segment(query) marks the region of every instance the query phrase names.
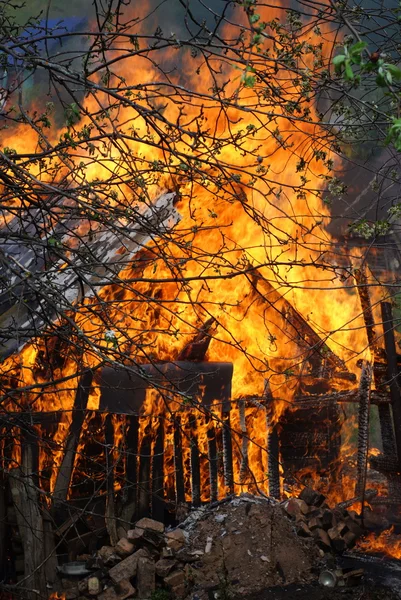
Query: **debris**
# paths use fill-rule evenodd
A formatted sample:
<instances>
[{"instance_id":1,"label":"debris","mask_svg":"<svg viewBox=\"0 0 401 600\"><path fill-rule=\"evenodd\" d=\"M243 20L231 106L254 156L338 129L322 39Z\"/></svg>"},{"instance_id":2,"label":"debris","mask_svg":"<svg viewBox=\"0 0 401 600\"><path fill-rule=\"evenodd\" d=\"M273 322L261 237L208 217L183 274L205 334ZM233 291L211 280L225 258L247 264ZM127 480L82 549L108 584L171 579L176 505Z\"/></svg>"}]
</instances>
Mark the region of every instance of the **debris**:
<instances>
[{"instance_id":1,"label":"debris","mask_svg":"<svg viewBox=\"0 0 401 600\"><path fill-rule=\"evenodd\" d=\"M126 557L133 553L135 547L127 538L123 538L118 541L118 542L115 547L115 551L118 555L122 557Z\"/></svg>"},{"instance_id":2,"label":"debris","mask_svg":"<svg viewBox=\"0 0 401 600\"><path fill-rule=\"evenodd\" d=\"M137 574L137 568L139 559L149 556L145 549L140 549L133 554L132 554L121 562L116 565L110 569L109 573L109 577L115 582L113 583L118 583L126 579L130 579Z\"/></svg>"},{"instance_id":3,"label":"debris","mask_svg":"<svg viewBox=\"0 0 401 600\"><path fill-rule=\"evenodd\" d=\"M166 533L166 537L167 541L167 546L174 551L178 551L184 546L186 542L186 538L183 530L179 528Z\"/></svg>"},{"instance_id":4,"label":"debris","mask_svg":"<svg viewBox=\"0 0 401 600\"><path fill-rule=\"evenodd\" d=\"M102 590L101 584L98 578L96 577L89 577L87 581L87 586L88 594L94 596L95 596L99 595Z\"/></svg>"},{"instance_id":5,"label":"debris","mask_svg":"<svg viewBox=\"0 0 401 600\"><path fill-rule=\"evenodd\" d=\"M140 557L138 561L137 570L137 590L138 598L142 599L146 599L150 598L152 594L155 590L155 577L156 573L155 564L150 558Z\"/></svg>"}]
</instances>

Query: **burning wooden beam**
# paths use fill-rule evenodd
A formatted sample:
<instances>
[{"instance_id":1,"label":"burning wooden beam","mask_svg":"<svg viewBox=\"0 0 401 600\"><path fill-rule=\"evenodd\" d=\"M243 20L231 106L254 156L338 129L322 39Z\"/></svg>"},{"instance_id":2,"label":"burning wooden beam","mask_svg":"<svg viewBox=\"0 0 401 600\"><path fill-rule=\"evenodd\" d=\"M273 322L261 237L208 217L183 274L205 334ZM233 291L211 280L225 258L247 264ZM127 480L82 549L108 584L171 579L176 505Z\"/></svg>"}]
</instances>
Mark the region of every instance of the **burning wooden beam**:
<instances>
[{"instance_id":1,"label":"burning wooden beam","mask_svg":"<svg viewBox=\"0 0 401 600\"><path fill-rule=\"evenodd\" d=\"M358 419L358 442L357 465L357 477L356 494L363 497L366 481L366 475L369 441L369 424L370 402L370 395L372 379L372 367L369 363L365 363L362 369L359 388L360 396ZM363 499L362 501L362 512L363 510Z\"/></svg>"},{"instance_id":2,"label":"burning wooden beam","mask_svg":"<svg viewBox=\"0 0 401 600\"><path fill-rule=\"evenodd\" d=\"M150 423L148 423L145 428L143 435L142 442L139 451L139 466L138 491L137 518L148 517L150 516L151 488L151 458L152 436L152 432Z\"/></svg>"},{"instance_id":3,"label":"burning wooden beam","mask_svg":"<svg viewBox=\"0 0 401 600\"><path fill-rule=\"evenodd\" d=\"M104 430L105 432L105 444L104 448L105 454L105 463L106 475L105 479L106 487L106 501L105 520L107 531L109 535L111 545L115 546L119 539L117 531L116 508L115 503L114 480L114 434L113 415L109 414L105 416Z\"/></svg>"},{"instance_id":4,"label":"burning wooden beam","mask_svg":"<svg viewBox=\"0 0 401 600\"><path fill-rule=\"evenodd\" d=\"M248 471L248 444L249 440L247 434L246 421L245 400L241 399L238 401L239 409L240 424L241 436L241 458L239 476L239 483L244 485L246 478Z\"/></svg>"},{"instance_id":5,"label":"burning wooden beam","mask_svg":"<svg viewBox=\"0 0 401 600\"><path fill-rule=\"evenodd\" d=\"M387 372L388 382L392 404L392 409L394 425L394 430L396 447L399 466L401 470L401 398L399 384L399 371L397 363L397 357L394 333L394 328L391 303L385 302L381 302L381 308L385 348L387 360Z\"/></svg>"},{"instance_id":6,"label":"burning wooden beam","mask_svg":"<svg viewBox=\"0 0 401 600\"><path fill-rule=\"evenodd\" d=\"M182 349L177 358L178 361L182 361L186 360L191 361L203 361L213 336L213 334L216 328L216 320L212 317L205 322L199 329L193 340L190 342Z\"/></svg>"},{"instance_id":7,"label":"burning wooden beam","mask_svg":"<svg viewBox=\"0 0 401 600\"><path fill-rule=\"evenodd\" d=\"M61 509L67 498L70 486L73 470L76 453L79 443L82 426L84 422L93 376L92 371L86 371L82 376L79 382L74 402L69 429L64 446L64 453L62 461L59 468L54 490L53 495L53 500L56 511Z\"/></svg>"},{"instance_id":8,"label":"burning wooden beam","mask_svg":"<svg viewBox=\"0 0 401 600\"><path fill-rule=\"evenodd\" d=\"M267 438L266 442L269 495L276 499L280 499L281 495L280 484L280 474L279 470L280 466L279 455L279 438L277 428L277 424L273 421L274 411L274 400L269 381L265 379L264 392L262 403L258 402L256 405L265 410L266 418L266 430Z\"/></svg>"},{"instance_id":9,"label":"burning wooden beam","mask_svg":"<svg viewBox=\"0 0 401 600\"><path fill-rule=\"evenodd\" d=\"M234 490L233 465L232 444L232 434L230 420L230 412L223 412L222 421L222 439L223 455L224 475L225 485L228 489L228 494L233 494Z\"/></svg>"},{"instance_id":10,"label":"burning wooden beam","mask_svg":"<svg viewBox=\"0 0 401 600\"><path fill-rule=\"evenodd\" d=\"M209 418L209 422L207 431L208 445L209 477L210 475L210 502L215 502L218 498L218 460L217 449L216 430L212 418Z\"/></svg>"},{"instance_id":11,"label":"burning wooden beam","mask_svg":"<svg viewBox=\"0 0 401 600\"><path fill-rule=\"evenodd\" d=\"M358 269L355 274L355 279L363 313L369 346L372 354L374 363L379 353L379 349L377 343L377 339L371 301L368 289L368 280L364 269ZM384 454L391 457L396 451L395 441L392 423L392 419L390 406L384 404L380 404L378 410L382 441ZM379 388L381 384L381 375L375 368L373 374L376 388Z\"/></svg>"},{"instance_id":12,"label":"burning wooden beam","mask_svg":"<svg viewBox=\"0 0 401 600\"><path fill-rule=\"evenodd\" d=\"M164 419L160 418L158 424L154 446L152 461L152 518L158 521L164 522L164 512L165 508L164 493L164 430L165 426Z\"/></svg>"},{"instance_id":13,"label":"burning wooden beam","mask_svg":"<svg viewBox=\"0 0 401 600\"><path fill-rule=\"evenodd\" d=\"M255 290L263 301L268 303L272 308L280 314L292 330L293 334L293 339L301 346L308 351L307 360L315 361L314 357L318 357L318 363L314 368L315 374L320 374L324 364L328 365L324 369L327 371L326 376L330 376L331 372L337 371L346 373L348 370L343 360L338 357L320 337L307 322L305 319L259 272L255 270L250 274L249 279Z\"/></svg>"},{"instance_id":14,"label":"burning wooden beam","mask_svg":"<svg viewBox=\"0 0 401 600\"><path fill-rule=\"evenodd\" d=\"M185 500L184 468L183 467L182 442L181 418L177 415L174 416L174 458L175 480L176 507L180 506Z\"/></svg>"},{"instance_id":15,"label":"burning wooden beam","mask_svg":"<svg viewBox=\"0 0 401 600\"><path fill-rule=\"evenodd\" d=\"M200 461L200 457L197 433L197 424L196 415L190 413L189 420L189 426L190 456L191 478L192 505L199 506L201 502L201 484Z\"/></svg>"},{"instance_id":16,"label":"burning wooden beam","mask_svg":"<svg viewBox=\"0 0 401 600\"><path fill-rule=\"evenodd\" d=\"M127 530L129 529L135 513L137 504L138 480L138 440L139 424L138 417L133 415L126 416L127 422L127 427L125 443L126 447L126 467L125 484L122 495L121 524Z\"/></svg>"}]
</instances>

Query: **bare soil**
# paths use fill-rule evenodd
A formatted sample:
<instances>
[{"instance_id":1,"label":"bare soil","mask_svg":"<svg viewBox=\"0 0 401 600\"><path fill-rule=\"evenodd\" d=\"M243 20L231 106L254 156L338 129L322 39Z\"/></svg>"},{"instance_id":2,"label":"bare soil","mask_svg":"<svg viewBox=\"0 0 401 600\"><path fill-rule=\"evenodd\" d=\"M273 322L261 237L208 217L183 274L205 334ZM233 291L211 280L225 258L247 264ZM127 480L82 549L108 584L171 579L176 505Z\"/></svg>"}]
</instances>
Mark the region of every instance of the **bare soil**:
<instances>
[{"instance_id":1,"label":"bare soil","mask_svg":"<svg viewBox=\"0 0 401 600\"><path fill-rule=\"evenodd\" d=\"M245 595L278 585L287 585L294 582L310 582L317 576L312 573L312 568L321 557L313 540L305 540L298 537L292 524L284 515L281 507L267 500L248 495L244 495L230 502L196 516L189 517L183 525L189 536L187 547L193 556L199 555L199 559L187 566L187 577L197 589L208 590L220 590L219 596Z\"/></svg>"}]
</instances>

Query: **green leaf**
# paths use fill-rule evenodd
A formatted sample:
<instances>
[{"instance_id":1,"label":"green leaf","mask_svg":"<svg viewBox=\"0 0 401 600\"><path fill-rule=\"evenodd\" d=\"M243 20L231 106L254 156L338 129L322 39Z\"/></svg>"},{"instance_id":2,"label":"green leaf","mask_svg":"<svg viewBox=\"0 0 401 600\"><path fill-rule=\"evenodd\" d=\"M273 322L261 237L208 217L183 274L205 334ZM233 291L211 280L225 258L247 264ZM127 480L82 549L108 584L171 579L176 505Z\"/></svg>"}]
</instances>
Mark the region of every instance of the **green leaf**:
<instances>
[{"instance_id":1,"label":"green leaf","mask_svg":"<svg viewBox=\"0 0 401 600\"><path fill-rule=\"evenodd\" d=\"M386 64L385 66L388 72L391 73L392 77L397 81L401 80L401 69L395 65L391 64Z\"/></svg>"},{"instance_id":2,"label":"green leaf","mask_svg":"<svg viewBox=\"0 0 401 600\"><path fill-rule=\"evenodd\" d=\"M354 78L354 74L349 60L346 60L345 63L345 79L349 81L352 81Z\"/></svg>"},{"instance_id":3,"label":"green leaf","mask_svg":"<svg viewBox=\"0 0 401 600\"><path fill-rule=\"evenodd\" d=\"M332 61L334 66L339 66L343 64L345 60L345 55L341 54L336 56L335 56Z\"/></svg>"},{"instance_id":4,"label":"green leaf","mask_svg":"<svg viewBox=\"0 0 401 600\"><path fill-rule=\"evenodd\" d=\"M253 88L256 82L256 77L252 75L245 75L243 78L243 82L245 87L249 88Z\"/></svg>"},{"instance_id":5,"label":"green leaf","mask_svg":"<svg viewBox=\"0 0 401 600\"><path fill-rule=\"evenodd\" d=\"M349 48L349 53L353 56L357 54L359 54L367 47L367 43L362 41L359 41L353 45Z\"/></svg>"}]
</instances>

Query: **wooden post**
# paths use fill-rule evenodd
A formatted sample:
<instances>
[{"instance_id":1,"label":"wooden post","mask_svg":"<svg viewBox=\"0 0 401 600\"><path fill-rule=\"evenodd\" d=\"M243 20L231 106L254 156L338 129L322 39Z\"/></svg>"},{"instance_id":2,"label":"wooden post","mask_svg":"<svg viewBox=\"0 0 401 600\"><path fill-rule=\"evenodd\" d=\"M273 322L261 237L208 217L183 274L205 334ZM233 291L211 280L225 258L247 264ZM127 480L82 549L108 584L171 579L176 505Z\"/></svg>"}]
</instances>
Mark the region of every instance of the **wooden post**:
<instances>
[{"instance_id":1,"label":"wooden post","mask_svg":"<svg viewBox=\"0 0 401 600\"><path fill-rule=\"evenodd\" d=\"M137 503L138 481L138 439L139 421L137 416L129 415L127 419L126 448L126 484L122 494L123 498L123 503L120 517L122 527L127 530L130 529L136 509Z\"/></svg>"},{"instance_id":2,"label":"wooden post","mask_svg":"<svg viewBox=\"0 0 401 600\"><path fill-rule=\"evenodd\" d=\"M210 479L210 502L215 502L218 498L218 463L217 448L216 431L213 422L212 417L210 417L210 422L207 430L208 446L209 473Z\"/></svg>"},{"instance_id":3,"label":"wooden post","mask_svg":"<svg viewBox=\"0 0 401 600\"><path fill-rule=\"evenodd\" d=\"M372 367L369 363L365 363L362 368L359 388L360 398L358 418L358 442L357 465L357 473L356 496L362 496L362 515L364 504L363 499L365 490L367 462L369 443L369 424L370 402L370 394L372 378Z\"/></svg>"},{"instance_id":4,"label":"wooden post","mask_svg":"<svg viewBox=\"0 0 401 600\"><path fill-rule=\"evenodd\" d=\"M392 405L395 440L399 467L401 470L401 400L400 391L398 383L399 373L394 333L394 329L391 304L387 302L381 302L381 308L385 346L387 361L387 373Z\"/></svg>"},{"instance_id":5,"label":"wooden post","mask_svg":"<svg viewBox=\"0 0 401 600\"><path fill-rule=\"evenodd\" d=\"M268 458L268 474L269 496L276 499L280 499L281 495L280 486L279 459L279 440L277 428L277 424L273 424L273 404L274 400L268 380L265 380L264 392L266 411L267 448Z\"/></svg>"},{"instance_id":6,"label":"wooden post","mask_svg":"<svg viewBox=\"0 0 401 600\"><path fill-rule=\"evenodd\" d=\"M192 413L189 417L190 435L190 454L191 474L192 504L195 506L199 506L201 502L201 492L200 463L198 440L196 428L196 416Z\"/></svg>"},{"instance_id":7,"label":"wooden post","mask_svg":"<svg viewBox=\"0 0 401 600\"><path fill-rule=\"evenodd\" d=\"M20 583L24 591L24 597L28 600L36 600L39 596L47 597L45 558L44 528L38 489L34 482L38 475L37 450L35 431L31 431L27 425L22 443L21 454L21 466L11 470L9 475L10 487L16 514L18 527L24 551L24 580Z\"/></svg>"},{"instance_id":8,"label":"wooden post","mask_svg":"<svg viewBox=\"0 0 401 600\"><path fill-rule=\"evenodd\" d=\"M240 429L241 431L241 459L239 475L239 481L241 485L245 483L246 476L248 472L248 440L246 424L246 413L245 408L246 408L244 399L240 399L239 402Z\"/></svg>"},{"instance_id":9,"label":"wooden post","mask_svg":"<svg viewBox=\"0 0 401 600\"><path fill-rule=\"evenodd\" d=\"M357 270L355 274L355 278L357 285L357 289L361 303L368 341L373 360L374 361L378 351L377 344L377 340L371 302L367 286L367 280L366 273L362 270ZM387 456L393 456L396 450L392 421L391 411L390 406L380 404L378 408L381 436L383 447L383 453ZM380 377L375 369L373 373L377 389L380 384Z\"/></svg>"},{"instance_id":10,"label":"wooden post","mask_svg":"<svg viewBox=\"0 0 401 600\"><path fill-rule=\"evenodd\" d=\"M158 521L164 522L164 512L165 508L164 495L164 430L165 424L164 419L160 416L154 447L152 462L152 518Z\"/></svg>"},{"instance_id":11,"label":"wooden post","mask_svg":"<svg viewBox=\"0 0 401 600\"><path fill-rule=\"evenodd\" d=\"M106 480L106 504L105 521L107 530L110 537L110 542L112 546L116 546L118 540L116 514L114 490L114 434L113 417L111 414L107 414L105 420L105 446Z\"/></svg>"},{"instance_id":12,"label":"wooden post","mask_svg":"<svg viewBox=\"0 0 401 600\"><path fill-rule=\"evenodd\" d=\"M82 376L79 383L75 398L69 430L65 443L63 460L59 468L54 490L53 497L54 506L57 512L61 509L67 498L72 476L75 458L80 438L80 434L85 417L88 400L93 377L92 371L86 371Z\"/></svg>"},{"instance_id":13,"label":"wooden post","mask_svg":"<svg viewBox=\"0 0 401 600\"><path fill-rule=\"evenodd\" d=\"M182 443L181 418L174 414L174 458L175 480L176 503L177 507L182 503L185 502L185 495L184 472L183 466Z\"/></svg>"},{"instance_id":14,"label":"wooden post","mask_svg":"<svg viewBox=\"0 0 401 600\"><path fill-rule=\"evenodd\" d=\"M224 474L225 484L228 489L229 495L234 493L233 464L232 447L232 436L230 420L230 412L224 412L222 418L222 436L223 456Z\"/></svg>"},{"instance_id":15,"label":"wooden post","mask_svg":"<svg viewBox=\"0 0 401 600\"><path fill-rule=\"evenodd\" d=\"M151 473L151 441L152 443L151 426L149 422L145 428L144 434L139 452L139 469L138 492L137 519L150 516L150 499L151 483L150 479Z\"/></svg>"}]
</instances>

